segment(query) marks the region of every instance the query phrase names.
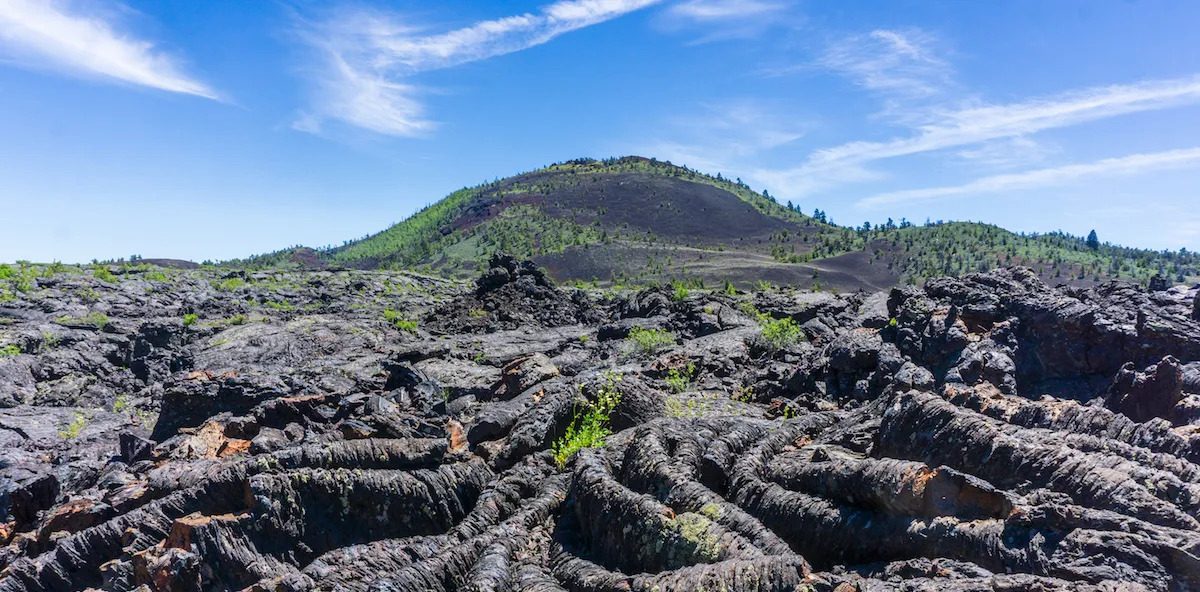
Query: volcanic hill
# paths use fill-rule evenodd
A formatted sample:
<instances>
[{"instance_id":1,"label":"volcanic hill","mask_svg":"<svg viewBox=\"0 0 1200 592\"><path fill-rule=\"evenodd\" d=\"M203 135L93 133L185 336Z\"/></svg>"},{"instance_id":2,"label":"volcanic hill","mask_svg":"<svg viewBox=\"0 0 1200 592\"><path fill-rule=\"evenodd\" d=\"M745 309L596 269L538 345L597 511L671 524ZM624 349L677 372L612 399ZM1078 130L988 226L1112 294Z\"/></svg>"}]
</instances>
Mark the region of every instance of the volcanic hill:
<instances>
[{"instance_id":1,"label":"volcanic hill","mask_svg":"<svg viewBox=\"0 0 1200 592\"><path fill-rule=\"evenodd\" d=\"M577 159L456 192L379 233L323 250L294 248L231 263L263 268L287 266L415 269L461 279L482 272L490 255L501 250L539 263L554 280L631 284L683 281L699 286L730 282L743 287L760 282L817 289L880 289L903 283L919 283L930 277L983 271L1002 265L1030 266L1042 279L1054 284L1092 285L1113 278L1147 283L1157 273L1177 284L1200 276L1200 258L1188 252L1161 252L1096 244L1062 233L1022 235L991 225L969 222L894 223L854 227L837 226L817 209L811 217L754 190L740 180L707 175L670 163L637 156L606 160Z\"/></svg>"}]
</instances>

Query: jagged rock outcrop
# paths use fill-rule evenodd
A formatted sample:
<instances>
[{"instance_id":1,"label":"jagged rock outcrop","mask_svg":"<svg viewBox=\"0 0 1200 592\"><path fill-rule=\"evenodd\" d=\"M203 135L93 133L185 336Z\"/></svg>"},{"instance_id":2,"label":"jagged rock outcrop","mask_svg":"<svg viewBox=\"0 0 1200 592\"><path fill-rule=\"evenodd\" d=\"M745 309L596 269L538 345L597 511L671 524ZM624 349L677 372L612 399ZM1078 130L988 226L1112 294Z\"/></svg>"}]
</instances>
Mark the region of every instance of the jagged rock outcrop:
<instances>
[{"instance_id":1,"label":"jagged rock outcrop","mask_svg":"<svg viewBox=\"0 0 1200 592\"><path fill-rule=\"evenodd\" d=\"M1183 373L1179 362L1169 355L1167 357L1142 372L1136 372L1132 362L1126 363L1119 371L1106 396L1106 406L1137 422L1145 422L1157 417L1174 420L1176 416L1175 408L1183 401Z\"/></svg>"},{"instance_id":2,"label":"jagged rock outcrop","mask_svg":"<svg viewBox=\"0 0 1200 592\"><path fill-rule=\"evenodd\" d=\"M576 291L568 293L558 289L533 262L519 261L510 255L496 254L490 259L488 269L475 281L475 289L436 309L426 320L427 325L434 330L446 333L481 332L524 327L551 327L596 321L595 310L584 293Z\"/></svg>"},{"instance_id":3,"label":"jagged rock outcrop","mask_svg":"<svg viewBox=\"0 0 1200 592\"><path fill-rule=\"evenodd\" d=\"M156 279L128 269L114 282L64 275L0 308L0 346L16 342L20 353L0 358L0 441L0 591L114 590L445 590L576 591L733 590L1180 591L1200 589L1200 328L1189 293L1108 283L1089 290L1052 288L1025 269L1004 269L874 294L812 294L784 289L746 295L649 289L612 294L555 287L534 266L500 256L473 287L397 272L328 271L226 274L200 268ZM761 321L790 318L801 333L765 344ZM593 427L613 433L587 442L579 436Z\"/></svg>"}]
</instances>

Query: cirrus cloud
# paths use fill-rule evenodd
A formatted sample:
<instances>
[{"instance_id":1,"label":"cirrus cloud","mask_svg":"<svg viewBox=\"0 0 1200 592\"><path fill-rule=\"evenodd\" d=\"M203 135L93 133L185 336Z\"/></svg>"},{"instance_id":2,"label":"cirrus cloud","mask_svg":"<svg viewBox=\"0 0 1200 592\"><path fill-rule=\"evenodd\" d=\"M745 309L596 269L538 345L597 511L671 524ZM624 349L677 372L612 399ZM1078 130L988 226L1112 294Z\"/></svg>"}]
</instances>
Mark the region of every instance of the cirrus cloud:
<instances>
[{"instance_id":1,"label":"cirrus cloud","mask_svg":"<svg viewBox=\"0 0 1200 592\"><path fill-rule=\"evenodd\" d=\"M427 133L435 127L419 98L422 89L408 79L422 72L447 68L516 52L546 43L563 34L600 23L657 4L662 0L560 0L533 12L477 22L469 26L437 34L424 34L394 14L374 12L348 14L302 31L301 38L318 51L322 62L316 82L316 92L311 110L301 115L292 126L298 130L316 133L328 119L384 135L413 137Z\"/></svg>"},{"instance_id":2,"label":"cirrus cloud","mask_svg":"<svg viewBox=\"0 0 1200 592\"><path fill-rule=\"evenodd\" d=\"M68 10L68 5L60 0L0 0L0 48L17 63L26 67L59 69L73 74L153 88L164 91L191 95L217 100L220 96L210 86L186 74L176 59L156 48L153 44L119 31L115 23L99 14Z\"/></svg>"},{"instance_id":3,"label":"cirrus cloud","mask_svg":"<svg viewBox=\"0 0 1200 592\"><path fill-rule=\"evenodd\" d=\"M999 105L985 105L953 110L938 110L928 115L931 123L915 126L913 135L882 141L853 141L814 151L796 166L778 169L757 169L752 176L780 189L778 193L800 197L839 185L880 179L882 175L866 166L873 162L951 149L982 145L991 141L1026 137L1047 130L1068 127L1118 116L1200 103L1200 75L1173 79L1151 80L1081 89L1047 97Z\"/></svg>"},{"instance_id":4,"label":"cirrus cloud","mask_svg":"<svg viewBox=\"0 0 1200 592\"><path fill-rule=\"evenodd\" d=\"M883 193L865 198L856 203L861 207L871 207L968 195L1020 190L1065 184L1080 179L1090 178L1134 175L1157 170L1186 168L1200 165L1200 147L1149 153L1141 153L1089 162L986 177L959 185L903 190Z\"/></svg>"}]
</instances>

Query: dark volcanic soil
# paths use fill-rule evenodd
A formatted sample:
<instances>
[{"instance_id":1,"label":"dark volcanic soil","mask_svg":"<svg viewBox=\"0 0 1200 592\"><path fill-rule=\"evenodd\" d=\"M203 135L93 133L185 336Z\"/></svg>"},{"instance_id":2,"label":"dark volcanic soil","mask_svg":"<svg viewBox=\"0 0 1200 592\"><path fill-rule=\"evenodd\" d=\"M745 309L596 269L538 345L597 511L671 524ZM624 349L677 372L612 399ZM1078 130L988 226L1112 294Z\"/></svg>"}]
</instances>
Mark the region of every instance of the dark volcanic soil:
<instances>
[{"instance_id":1,"label":"dark volcanic soil","mask_svg":"<svg viewBox=\"0 0 1200 592\"><path fill-rule=\"evenodd\" d=\"M1019 267L878 293L833 294L783 290L731 296L703 291L584 292L555 288L531 265L499 257L478 283L459 284L401 272L323 271L244 274L194 270L125 273L110 282L67 272L43 278L0 309L0 590L509 590L513 591L820 590L1200 590L1200 309L1194 288L1153 292L1123 284L1056 290ZM554 445L583 410L614 402L607 442L556 463ZM767 319L792 319L804 339L773 341L760 324ZM646 338L648 329L670 333L657 344Z\"/></svg>"},{"instance_id":2,"label":"dark volcanic soil","mask_svg":"<svg viewBox=\"0 0 1200 592\"><path fill-rule=\"evenodd\" d=\"M615 241L609 244L569 248L560 253L537 256L534 261L546 268L550 276L602 281L621 276L632 269L644 269L656 265L664 269L663 277L702 278L714 285L729 281L739 286L756 286L761 280L777 286L791 286L801 289L852 291L864 288L877 290L896 285L901 281L900 276L882 265L873 265L866 252L852 252L804 264L782 263L765 254L736 250L718 251L672 246L653 246Z\"/></svg>"}]
</instances>

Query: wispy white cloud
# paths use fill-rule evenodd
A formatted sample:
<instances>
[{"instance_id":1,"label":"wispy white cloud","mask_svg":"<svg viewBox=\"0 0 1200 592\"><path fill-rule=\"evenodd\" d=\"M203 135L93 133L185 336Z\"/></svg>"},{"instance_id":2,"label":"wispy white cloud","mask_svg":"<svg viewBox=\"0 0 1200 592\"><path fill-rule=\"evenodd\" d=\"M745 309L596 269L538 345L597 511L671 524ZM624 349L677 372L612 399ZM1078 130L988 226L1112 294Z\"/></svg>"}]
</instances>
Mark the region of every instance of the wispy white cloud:
<instances>
[{"instance_id":1,"label":"wispy white cloud","mask_svg":"<svg viewBox=\"0 0 1200 592\"><path fill-rule=\"evenodd\" d=\"M697 21L710 21L752 18L780 12L788 7L787 3L764 0L687 0L672 5L668 10L669 15Z\"/></svg>"},{"instance_id":2,"label":"wispy white cloud","mask_svg":"<svg viewBox=\"0 0 1200 592\"><path fill-rule=\"evenodd\" d=\"M734 100L703 104L701 112L697 115L677 117L672 120L673 125L703 139L720 142L725 153L740 156L750 156L794 142L805 134L804 125L789 117L783 116L776 107L759 100L743 98Z\"/></svg>"},{"instance_id":3,"label":"wispy white cloud","mask_svg":"<svg viewBox=\"0 0 1200 592\"><path fill-rule=\"evenodd\" d=\"M1200 75L1186 78L1141 82L1133 84L1096 87L1042 99L1004 105L989 105L941 113L938 123L922 126L916 136L883 142L852 142L816 152L810 160L812 164L827 165L842 162L863 162L908 155L977 143L998 138L1014 137L1130 113L1160 109L1200 101Z\"/></svg>"},{"instance_id":4,"label":"wispy white cloud","mask_svg":"<svg viewBox=\"0 0 1200 592\"><path fill-rule=\"evenodd\" d=\"M16 62L27 67L52 68L79 75L116 81L213 99L219 99L218 93L206 84L187 75L176 59L160 51L151 43L118 31L115 23L99 14L72 10L62 0L0 0L0 48Z\"/></svg>"},{"instance_id":5,"label":"wispy white cloud","mask_svg":"<svg viewBox=\"0 0 1200 592\"><path fill-rule=\"evenodd\" d=\"M710 173L728 173L739 168L738 164L755 160L765 153L795 142L805 135L807 124L787 114L779 105L756 99L743 98L702 104L695 111L665 119L663 128L654 130L658 138L615 147L617 152L633 152L668 160Z\"/></svg>"},{"instance_id":6,"label":"wispy white cloud","mask_svg":"<svg viewBox=\"0 0 1200 592\"><path fill-rule=\"evenodd\" d=\"M1162 109L1200 102L1200 76L1089 88L1040 99L1001 105L987 105L955 110L944 110L930 116L936 122L917 126L915 135L881 142L857 141L815 151L797 167L756 171L756 176L780 184L780 192L802 195L849 182L879 178L879 174L867 170L866 164L882 160L980 144L994 140L1023 137L1050 129L1061 128L1132 113Z\"/></svg>"},{"instance_id":7,"label":"wispy white cloud","mask_svg":"<svg viewBox=\"0 0 1200 592\"><path fill-rule=\"evenodd\" d=\"M861 207L875 207L917 201L1063 185L1084 178L1108 177L1133 175L1157 170L1187 168L1200 165L1200 147L1159 152L1136 154L1091 162L985 177L960 185L904 190L878 194L858 201L857 205Z\"/></svg>"},{"instance_id":8,"label":"wispy white cloud","mask_svg":"<svg viewBox=\"0 0 1200 592\"><path fill-rule=\"evenodd\" d=\"M966 162L987 168L1000 170L1026 167L1043 162L1050 156L1061 149L1056 145L1024 136L1017 136L989 141L963 148L956 152L956 156Z\"/></svg>"},{"instance_id":9,"label":"wispy white cloud","mask_svg":"<svg viewBox=\"0 0 1200 592\"><path fill-rule=\"evenodd\" d=\"M854 35L831 44L817 62L819 66L847 77L856 84L868 90L908 99L929 97L938 94L951 84L953 70L935 48L937 41L932 34L918 29L896 30L877 29L863 35Z\"/></svg>"},{"instance_id":10,"label":"wispy white cloud","mask_svg":"<svg viewBox=\"0 0 1200 592\"><path fill-rule=\"evenodd\" d=\"M323 121L332 119L382 134L400 136L418 136L434 127L418 97L421 88L406 80L419 72L441 69L512 53L546 43L563 34L600 23L658 3L663 0L560 0L534 12L479 22L466 27L439 34L427 35L404 23L394 15L379 13L354 13L304 31L301 36L321 54L324 63L317 83L319 92L313 110L302 115L293 125L297 130L318 132Z\"/></svg>"},{"instance_id":11,"label":"wispy white cloud","mask_svg":"<svg viewBox=\"0 0 1200 592\"><path fill-rule=\"evenodd\" d=\"M773 28L797 28L804 19L797 11L790 10L794 4L794 0L679 0L668 5L655 21L659 29L671 33L698 34L688 45L695 45L743 39L760 39L766 29Z\"/></svg>"}]
</instances>

